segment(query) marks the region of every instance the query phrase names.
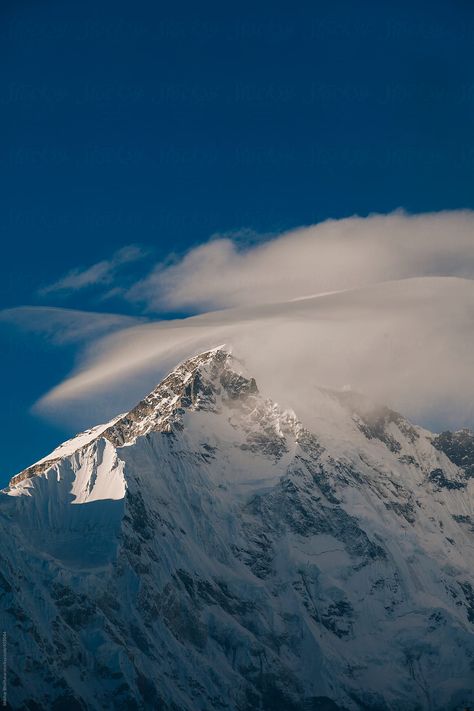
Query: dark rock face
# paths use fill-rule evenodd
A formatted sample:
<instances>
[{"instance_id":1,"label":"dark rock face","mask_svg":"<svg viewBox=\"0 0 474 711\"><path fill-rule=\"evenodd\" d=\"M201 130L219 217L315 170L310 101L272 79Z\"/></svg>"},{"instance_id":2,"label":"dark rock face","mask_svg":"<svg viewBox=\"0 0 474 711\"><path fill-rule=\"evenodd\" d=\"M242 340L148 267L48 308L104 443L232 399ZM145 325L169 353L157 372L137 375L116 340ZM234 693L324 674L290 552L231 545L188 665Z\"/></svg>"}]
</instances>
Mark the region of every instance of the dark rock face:
<instances>
[{"instance_id":1,"label":"dark rock face","mask_svg":"<svg viewBox=\"0 0 474 711\"><path fill-rule=\"evenodd\" d=\"M50 468L54 464L55 460L46 460L46 461L36 465L29 467L23 471L13 477L10 482L10 486L14 486L24 480L30 478L34 477L41 474Z\"/></svg>"},{"instance_id":2,"label":"dark rock face","mask_svg":"<svg viewBox=\"0 0 474 711\"><path fill-rule=\"evenodd\" d=\"M467 527L470 532L474 532L474 518L468 515L462 514L454 514L453 519L459 523Z\"/></svg>"},{"instance_id":3,"label":"dark rock face","mask_svg":"<svg viewBox=\"0 0 474 711\"><path fill-rule=\"evenodd\" d=\"M220 382L226 393L229 398L235 400L242 399L250 395L255 395L259 392L254 378L247 379L241 375L229 370L224 370L220 377Z\"/></svg>"},{"instance_id":4,"label":"dark rock face","mask_svg":"<svg viewBox=\"0 0 474 711\"><path fill-rule=\"evenodd\" d=\"M466 602L468 620L474 625L474 591L473 586L469 581L464 581L459 583L460 586L464 594Z\"/></svg>"},{"instance_id":5,"label":"dark rock face","mask_svg":"<svg viewBox=\"0 0 474 711\"><path fill-rule=\"evenodd\" d=\"M382 442L392 453L400 453L401 445L396 436L389 431L392 424L399 434L413 444L419 437L417 430L399 413L387 407L370 403L365 397L358 393L349 391L333 393L340 401L351 412L359 430L370 440L374 439ZM402 461L411 455L401 455ZM408 460L404 463L412 463Z\"/></svg>"},{"instance_id":6,"label":"dark rock face","mask_svg":"<svg viewBox=\"0 0 474 711\"><path fill-rule=\"evenodd\" d=\"M446 454L450 460L463 470L467 478L474 478L474 433L467 429L463 429L456 432L446 431L433 438L432 442L435 447Z\"/></svg>"},{"instance_id":7,"label":"dark rock face","mask_svg":"<svg viewBox=\"0 0 474 711\"><path fill-rule=\"evenodd\" d=\"M428 478L435 486L439 490L444 488L452 490L461 489L465 488L466 484L463 482L450 480L446 476L442 469L438 468L431 471Z\"/></svg>"},{"instance_id":8,"label":"dark rock face","mask_svg":"<svg viewBox=\"0 0 474 711\"><path fill-rule=\"evenodd\" d=\"M386 508L395 512L400 516L402 516L408 523L413 524L416 520L414 504L410 502L386 501L384 504Z\"/></svg>"}]
</instances>

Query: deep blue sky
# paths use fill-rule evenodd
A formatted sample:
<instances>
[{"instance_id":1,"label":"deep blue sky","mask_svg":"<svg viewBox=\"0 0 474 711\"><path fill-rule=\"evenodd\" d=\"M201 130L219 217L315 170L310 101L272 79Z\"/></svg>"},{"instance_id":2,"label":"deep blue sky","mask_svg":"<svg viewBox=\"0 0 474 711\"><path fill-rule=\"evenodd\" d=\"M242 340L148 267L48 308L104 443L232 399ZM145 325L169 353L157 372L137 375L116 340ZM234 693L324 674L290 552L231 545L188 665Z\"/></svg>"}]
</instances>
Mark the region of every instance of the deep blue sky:
<instances>
[{"instance_id":1,"label":"deep blue sky","mask_svg":"<svg viewBox=\"0 0 474 711\"><path fill-rule=\"evenodd\" d=\"M474 88L473 78L474 5L468 0L403 2L199 3L166 4L149 1L96 0L77 3L44 0L32 2L3 2L0 11L2 182L0 291L2 308L29 304L104 309L83 294L63 304L55 295L39 297L38 290L71 269L107 258L120 246L134 242L149 248L154 260L186 249L218 232L248 228L265 234L334 217L390 211L400 206L411 212L472 207ZM29 414L31 404L70 370L74 361L73 348L58 350L41 339L2 327L0 484L72 433ZM109 302L106 309L132 313L130 306Z\"/></svg>"}]
</instances>

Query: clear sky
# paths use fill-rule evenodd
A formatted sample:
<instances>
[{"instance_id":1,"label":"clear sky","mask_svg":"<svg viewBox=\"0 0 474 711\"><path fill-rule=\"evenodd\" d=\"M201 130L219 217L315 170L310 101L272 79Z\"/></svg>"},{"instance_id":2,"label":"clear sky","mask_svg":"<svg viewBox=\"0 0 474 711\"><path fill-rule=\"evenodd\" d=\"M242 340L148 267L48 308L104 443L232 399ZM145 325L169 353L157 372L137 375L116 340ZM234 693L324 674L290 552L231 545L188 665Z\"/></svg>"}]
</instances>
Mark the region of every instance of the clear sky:
<instances>
[{"instance_id":1,"label":"clear sky","mask_svg":"<svg viewBox=\"0 0 474 711\"><path fill-rule=\"evenodd\" d=\"M109 290L106 297L93 288L48 288L72 271L103 263L104 284L110 272L119 269L123 283L133 282L134 270L184 252L214 235L240 231L243 241L332 218L390 212L400 206L411 213L473 207L473 144L474 92L473 75L474 5L468 0L325 2L160 3L149 1L96 0L70 4L55 0L22 2L3 0L0 11L2 183L0 291L3 310L25 305L62 307L143 316L143 306ZM73 340L59 350L49 337L9 322L1 324L1 430L0 484L71 434L71 426L31 413L32 404L73 369L77 352ZM126 245L138 245L137 252L118 252Z\"/></svg>"}]
</instances>

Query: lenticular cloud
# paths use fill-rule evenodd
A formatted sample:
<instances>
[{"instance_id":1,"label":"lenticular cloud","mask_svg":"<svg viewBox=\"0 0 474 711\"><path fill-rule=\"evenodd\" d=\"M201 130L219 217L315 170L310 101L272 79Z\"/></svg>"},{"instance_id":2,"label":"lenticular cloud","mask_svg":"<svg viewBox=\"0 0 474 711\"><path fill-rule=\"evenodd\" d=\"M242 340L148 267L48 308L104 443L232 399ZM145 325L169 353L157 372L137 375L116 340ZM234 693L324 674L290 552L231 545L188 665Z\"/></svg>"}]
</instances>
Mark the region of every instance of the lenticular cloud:
<instances>
[{"instance_id":1,"label":"lenticular cloud","mask_svg":"<svg viewBox=\"0 0 474 711\"><path fill-rule=\"evenodd\" d=\"M151 310L205 310L275 302L340 290L359 288L380 282L426 276L451 276L474 278L474 212L465 210L418 215L408 215L400 211L387 215L373 215L366 218L355 217L339 220L328 220L320 224L291 231L249 247L242 246L237 238L219 237L192 250L176 263L157 265L150 274L128 291L129 298L144 301Z\"/></svg>"},{"instance_id":2,"label":"lenticular cloud","mask_svg":"<svg viewBox=\"0 0 474 711\"><path fill-rule=\"evenodd\" d=\"M474 381L472 377L474 345L474 213L469 210L410 216L402 212L330 221L290 232L244 248L229 237L215 239L192 250L177 262L157 266L128 292L128 298L144 302L149 313L159 309L190 310L199 315L169 320L158 320L121 329L91 342L83 352L77 370L40 400L36 408L51 415L72 416L81 424L115 415L120 409L127 409L181 359L226 342L258 380L260 387L308 419L316 416L318 388L353 388L396 408L419 423L438 429L474 424Z\"/></svg>"},{"instance_id":3,"label":"lenticular cloud","mask_svg":"<svg viewBox=\"0 0 474 711\"><path fill-rule=\"evenodd\" d=\"M292 408L309 423L318 414L318 388L354 388L398 409L416 421L437 430L474 423L472 373L474 294L474 281L450 277L425 277L394 281L336 293L282 302L229 309L176 320L150 323L122 330L98 341L85 353L81 368L42 399L38 406L43 412L68 411L94 413L97 419L115 414L143 396L178 360L224 342L244 361L264 393L272 393L283 406Z\"/></svg>"}]
</instances>

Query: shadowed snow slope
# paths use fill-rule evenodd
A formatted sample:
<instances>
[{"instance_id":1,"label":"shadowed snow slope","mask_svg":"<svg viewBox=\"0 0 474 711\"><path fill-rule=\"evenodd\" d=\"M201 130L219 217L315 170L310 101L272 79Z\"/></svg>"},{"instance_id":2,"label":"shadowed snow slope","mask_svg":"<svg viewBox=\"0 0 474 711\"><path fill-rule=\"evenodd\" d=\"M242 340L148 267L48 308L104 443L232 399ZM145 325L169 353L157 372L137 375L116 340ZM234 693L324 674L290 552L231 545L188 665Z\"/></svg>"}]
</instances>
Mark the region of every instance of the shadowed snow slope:
<instances>
[{"instance_id":1,"label":"shadowed snow slope","mask_svg":"<svg viewBox=\"0 0 474 711\"><path fill-rule=\"evenodd\" d=\"M1 558L0 591L8 642L8 698L12 708L213 710L244 711L370 710L375 711L455 710L474 701L474 593L473 434L466 431L435 436L387 408L374 406L353 392L316 391L318 417L310 432L295 414L262 397L235 357L221 347L185 361L130 412L78 436L17 476L0 496Z\"/></svg>"}]
</instances>

